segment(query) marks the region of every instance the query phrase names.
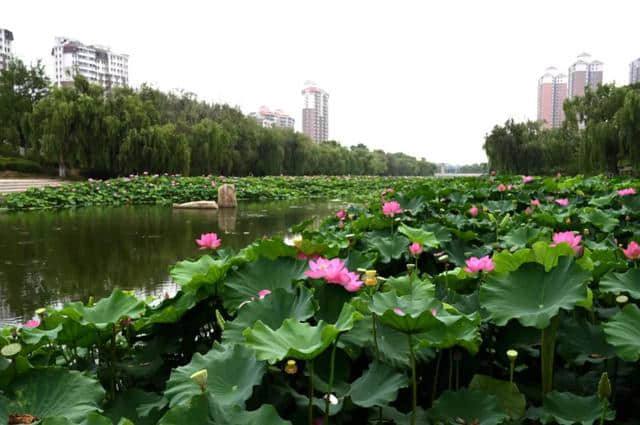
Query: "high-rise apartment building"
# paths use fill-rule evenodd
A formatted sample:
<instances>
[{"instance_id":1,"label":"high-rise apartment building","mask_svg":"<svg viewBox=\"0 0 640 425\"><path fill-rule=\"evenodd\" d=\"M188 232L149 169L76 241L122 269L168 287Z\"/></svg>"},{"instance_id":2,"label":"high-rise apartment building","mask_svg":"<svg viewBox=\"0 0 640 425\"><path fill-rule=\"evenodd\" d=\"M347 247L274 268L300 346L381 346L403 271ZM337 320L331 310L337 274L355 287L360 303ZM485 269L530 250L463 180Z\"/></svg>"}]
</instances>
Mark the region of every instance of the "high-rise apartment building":
<instances>
[{"instance_id":1,"label":"high-rise apartment building","mask_svg":"<svg viewBox=\"0 0 640 425\"><path fill-rule=\"evenodd\" d=\"M129 56L125 54L116 54L107 47L92 45L86 45L78 41L62 37L57 37L51 53L54 61L55 76L54 80L57 85L72 84L75 75L81 75L93 83L98 84L107 89L118 86L127 86L129 81L128 70L128 64Z\"/></svg>"},{"instance_id":2,"label":"high-rise apartment building","mask_svg":"<svg viewBox=\"0 0 640 425\"><path fill-rule=\"evenodd\" d=\"M328 122L328 102L329 94L315 85L315 83L307 81L305 87L302 91L304 101L302 113L303 133L306 134L309 138L318 143L329 139Z\"/></svg>"},{"instance_id":3,"label":"high-rise apartment building","mask_svg":"<svg viewBox=\"0 0 640 425\"><path fill-rule=\"evenodd\" d=\"M568 88L566 75L561 73L554 67L549 67L538 81L538 111L537 116L539 121L543 123L543 127L548 128L557 128L561 126L565 118L563 107L564 100L567 98L567 92Z\"/></svg>"},{"instance_id":4,"label":"high-rise apartment building","mask_svg":"<svg viewBox=\"0 0 640 425\"><path fill-rule=\"evenodd\" d=\"M603 82L603 63L597 60L592 60L590 55L587 53L582 53L577 58L576 62L569 67L568 78L568 97L570 98L578 96L583 96L587 87L594 89Z\"/></svg>"},{"instance_id":5,"label":"high-rise apartment building","mask_svg":"<svg viewBox=\"0 0 640 425\"><path fill-rule=\"evenodd\" d=\"M249 116L256 120L262 127L269 128L277 127L282 128L288 128L293 129L295 124L295 120L280 109L272 111L266 106L261 106L259 111L250 113Z\"/></svg>"},{"instance_id":6,"label":"high-rise apartment building","mask_svg":"<svg viewBox=\"0 0 640 425\"><path fill-rule=\"evenodd\" d=\"M630 63L630 73L629 84L635 84L640 83L640 58L639 58Z\"/></svg>"},{"instance_id":7,"label":"high-rise apartment building","mask_svg":"<svg viewBox=\"0 0 640 425\"><path fill-rule=\"evenodd\" d=\"M12 43L14 38L12 32L8 30L0 28L0 70L4 69L12 56Z\"/></svg>"}]
</instances>

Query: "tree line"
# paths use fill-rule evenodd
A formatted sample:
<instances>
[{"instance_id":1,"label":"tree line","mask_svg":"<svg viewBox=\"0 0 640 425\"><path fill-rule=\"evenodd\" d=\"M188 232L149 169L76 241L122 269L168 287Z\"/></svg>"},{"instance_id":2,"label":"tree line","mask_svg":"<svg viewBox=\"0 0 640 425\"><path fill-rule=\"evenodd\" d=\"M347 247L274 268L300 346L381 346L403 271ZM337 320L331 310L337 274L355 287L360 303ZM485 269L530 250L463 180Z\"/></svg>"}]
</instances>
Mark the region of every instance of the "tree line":
<instances>
[{"instance_id":1,"label":"tree line","mask_svg":"<svg viewBox=\"0 0 640 425\"><path fill-rule=\"evenodd\" d=\"M39 162L57 166L62 176L70 170L80 170L87 176L108 177L146 172L191 175L217 174L235 176L257 175L432 175L436 168L432 163L400 153L389 153L379 150L371 150L361 144L347 148L334 141L317 144L301 133L279 128L264 128L232 106L202 102L192 93L166 93L145 85L136 90L129 88L116 88L105 90L81 77L76 78L73 85L61 87L52 86L41 63L28 66L16 58L0 74L0 156L13 150Z\"/></svg>"},{"instance_id":2,"label":"tree line","mask_svg":"<svg viewBox=\"0 0 640 425\"><path fill-rule=\"evenodd\" d=\"M486 136L484 146L491 168L506 173L529 174L606 174L610 175L625 174L640 175L640 84L626 86L602 85L595 90L587 90L584 96L566 100L563 106L566 118L561 128L543 129L541 123L532 121L520 122L509 120L502 126L496 125L491 132Z\"/></svg>"}]
</instances>

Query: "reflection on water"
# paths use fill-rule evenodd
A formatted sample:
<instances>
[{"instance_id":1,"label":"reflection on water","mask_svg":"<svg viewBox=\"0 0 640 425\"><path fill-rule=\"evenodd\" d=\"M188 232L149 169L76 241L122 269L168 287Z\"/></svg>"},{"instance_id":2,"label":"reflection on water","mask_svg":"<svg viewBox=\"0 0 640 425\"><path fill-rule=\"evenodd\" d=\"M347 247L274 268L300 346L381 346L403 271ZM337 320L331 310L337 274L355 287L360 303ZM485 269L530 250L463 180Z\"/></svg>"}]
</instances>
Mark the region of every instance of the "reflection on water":
<instances>
[{"instance_id":1,"label":"reflection on water","mask_svg":"<svg viewBox=\"0 0 640 425\"><path fill-rule=\"evenodd\" d=\"M56 212L31 212L15 214L0 214L0 323L19 322L31 317L36 308L68 301L85 300L92 295L97 298L107 295L116 287L135 290L140 294L154 294L175 290L167 271L176 261L201 255L193 241L203 232L217 232L223 241L223 247L238 249L265 235L284 234L289 227L313 216L324 217L338 206L327 201L296 203L279 201L271 202L241 203L237 209L205 210L175 210L166 207L150 206L101 208L89 208Z\"/></svg>"}]
</instances>

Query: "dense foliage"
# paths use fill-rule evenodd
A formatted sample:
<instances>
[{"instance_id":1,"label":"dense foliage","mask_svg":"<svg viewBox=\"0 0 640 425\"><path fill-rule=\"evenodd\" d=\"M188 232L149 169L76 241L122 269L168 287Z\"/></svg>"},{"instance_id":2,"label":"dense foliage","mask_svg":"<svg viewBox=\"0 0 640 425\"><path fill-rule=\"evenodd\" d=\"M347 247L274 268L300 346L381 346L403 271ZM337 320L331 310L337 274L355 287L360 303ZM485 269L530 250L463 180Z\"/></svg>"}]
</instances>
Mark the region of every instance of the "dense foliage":
<instances>
[{"instance_id":1,"label":"dense foliage","mask_svg":"<svg viewBox=\"0 0 640 425\"><path fill-rule=\"evenodd\" d=\"M26 210L72 208L91 206L110 206L152 204L163 205L201 200L216 200L219 186L226 183L235 185L237 197L243 200L282 200L315 198L324 199L338 198L352 200L365 200L387 187L392 186L401 189L408 188L425 180L425 177L382 177L360 176L304 176L232 177L184 177L173 175L133 176L103 181L91 179L87 182L70 184L57 187L33 188L24 192L0 195L0 206L13 211Z\"/></svg>"},{"instance_id":2,"label":"dense foliage","mask_svg":"<svg viewBox=\"0 0 640 425\"><path fill-rule=\"evenodd\" d=\"M506 173L534 174L539 173L554 174L558 172L572 174L580 173L585 174L640 174L640 85L617 87L610 85L603 85L594 90L587 90L586 95L565 101L564 110L567 118L562 128L554 129L542 129L540 123L534 122L517 123L512 120L507 121L504 126L495 126L490 134L486 136L484 147L490 162L490 167Z\"/></svg>"},{"instance_id":3,"label":"dense foliage","mask_svg":"<svg viewBox=\"0 0 640 425\"><path fill-rule=\"evenodd\" d=\"M70 302L61 307L40 309L26 326L4 328L0 334L0 423L12 414L33 415L48 424L320 424L570 424L638 424L640 337L640 277L637 267L640 256L640 196L635 193L640 182L582 177L570 179L487 179L425 180L399 191L386 191L368 206L343 209L316 228L306 222L292 229L300 235L292 240L262 239L236 253L228 251L210 234L197 242L210 253L175 265L170 273L180 289L175 296L144 300L118 288L107 299Z\"/></svg>"},{"instance_id":4,"label":"dense foliage","mask_svg":"<svg viewBox=\"0 0 640 425\"><path fill-rule=\"evenodd\" d=\"M234 176L265 175L432 175L436 165L399 153L386 153L380 150L371 151L361 144L347 148L334 141L316 144L300 133L291 130L263 128L238 110L227 105L211 104L200 101L191 93L168 94L144 85L138 90L119 88L106 91L79 76L71 87L50 87L41 64L29 68L16 59L0 75L0 148L4 143L24 152L31 158L58 165L62 176L72 169L93 177L113 177L145 172L191 175L221 174Z\"/></svg>"}]
</instances>

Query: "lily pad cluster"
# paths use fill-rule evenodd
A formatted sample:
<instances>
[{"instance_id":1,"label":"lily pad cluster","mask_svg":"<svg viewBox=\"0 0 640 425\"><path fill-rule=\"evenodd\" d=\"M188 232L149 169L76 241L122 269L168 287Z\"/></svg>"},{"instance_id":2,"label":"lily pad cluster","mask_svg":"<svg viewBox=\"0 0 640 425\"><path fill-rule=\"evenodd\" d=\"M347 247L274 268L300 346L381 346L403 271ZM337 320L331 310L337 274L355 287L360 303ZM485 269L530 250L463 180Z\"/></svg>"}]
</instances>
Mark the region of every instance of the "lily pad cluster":
<instances>
[{"instance_id":1,"label":"lily pad cluster","mask_svg":"<svg viewBox=\"0 0 640 425\"><path fill-rule=\"evenodd\" d=\"M319 225L308 222L294 227L295 239L261 239L235 253L222 248L204 255L178 262L170 272L179 289L175 295L141 299L134 293L119 288L103 300L82 300L40 309L26 325L0 330L0 423L29 420L45 424L414 424L638 424L640 416L635 403L640 393L640 276L638 272L640 231L640 197L627 189L640 186L638 181L601 178L526 178L513 177L442 180L389 180L390 187L366 193L367 202L345 208ZM347 288L333 279L338 272L358 283Z\"/></svg>"}]
</instances>

